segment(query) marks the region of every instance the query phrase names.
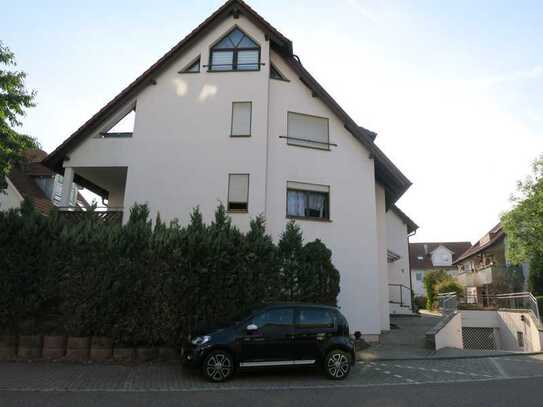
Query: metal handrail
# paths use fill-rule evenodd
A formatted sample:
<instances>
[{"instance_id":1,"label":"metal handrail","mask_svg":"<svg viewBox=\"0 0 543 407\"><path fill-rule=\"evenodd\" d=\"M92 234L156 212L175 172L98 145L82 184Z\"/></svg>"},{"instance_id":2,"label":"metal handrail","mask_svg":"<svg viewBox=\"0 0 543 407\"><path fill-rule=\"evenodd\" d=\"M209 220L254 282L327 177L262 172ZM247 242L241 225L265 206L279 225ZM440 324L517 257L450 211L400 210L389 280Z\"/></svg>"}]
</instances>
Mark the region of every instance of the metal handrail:
<instances>
[{"instance_id":1,"label":"metal handrail","mask_svg":"<svg viewBox=\"0 0 543 407\"><path fill-rule=\"evenodd\" d=\"M457 294L456 292L449 292L445 293L441 293L437 295L437 298L439 303L439 307L444 314L448 314L457 310L458 305Z\"/></svg>"},{"instance_id":2,"label":"metal handrail","mask_svg":"<svg viewBox=\"0 0 543 407\"><path fill-rule=\"evenodd\" d=\"M390 287L399 287L400 295L400 302L391 300L389 296L389 303L395 304L399 304L402 307L407 307L405 308L411 307L411 297L412 289L402 284L390 283L387 285ZM409 302L404 302L404 298L403 291L404 289L408 291L406 297L409 298ZM390 297L390 293L389 291L389 295Z\"/></svg>"},{"instance_id":3,"label":"metal handrail","mask_svg":"<svg viewBox=\"0 0 543 407\"><path fill-rule=\"evenodd\" d=\"M495 296L497 300L512 300L514 305L510 308L517 309L517 300L522 300L526 299L529 303L529 307L536 316L539 321L540 318L538 302L534 295L530 292L524 291L524 292L497 294Z\"/></svg>"}]
</instances>

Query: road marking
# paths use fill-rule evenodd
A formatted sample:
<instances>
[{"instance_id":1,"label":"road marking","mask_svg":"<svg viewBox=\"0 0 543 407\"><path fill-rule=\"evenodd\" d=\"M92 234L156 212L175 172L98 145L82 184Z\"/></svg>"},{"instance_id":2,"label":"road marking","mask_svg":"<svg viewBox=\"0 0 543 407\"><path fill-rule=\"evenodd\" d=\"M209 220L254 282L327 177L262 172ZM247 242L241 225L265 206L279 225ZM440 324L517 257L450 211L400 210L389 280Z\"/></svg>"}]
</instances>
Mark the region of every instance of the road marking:
<instances>
[{"instance_id":1,"label":"road marking","mask_svg":"<svg viewBox=\"0 0 543 407\"><path fill-rule=\"evenodd\" d=\"M495 358L490 358L491 363L492 363L499 373L503 378L509 378L510 376L498 362Z\"/></svg>"},{"instance_id":2,"label":"road marking","mask_svg":"<svg viewBox=\"0 0 543 407\"><path fill-rule=\"evenodd\" d=\"M440 384L450 384L451 380L441 380L421 382L409 382L405 378L406 382L397 382L366 384L340 384L318 385L259 386L233 386L199 387L175 389L169 388L129 389L116 388L112 389L104 388L89 388L85 389L71 388L33 388L29 387L11 388L0 388L0 393L5 392L29 392L42 393L55 392L60 393L64 392L69 393L86 393L93 392L97 393L101 392L106 393L142 393L149 392L166 393L164 392L178 393L219 391L271 391L307 390L320 389L351 388L362 388L377 387L398 386ZM543 379L543 375L535 375L533 376L523 376L504 378L500 377L482 378L457 381L454 383L464 383L502 381L510 381L530 379Z\"/></svg>"}]
</instances>

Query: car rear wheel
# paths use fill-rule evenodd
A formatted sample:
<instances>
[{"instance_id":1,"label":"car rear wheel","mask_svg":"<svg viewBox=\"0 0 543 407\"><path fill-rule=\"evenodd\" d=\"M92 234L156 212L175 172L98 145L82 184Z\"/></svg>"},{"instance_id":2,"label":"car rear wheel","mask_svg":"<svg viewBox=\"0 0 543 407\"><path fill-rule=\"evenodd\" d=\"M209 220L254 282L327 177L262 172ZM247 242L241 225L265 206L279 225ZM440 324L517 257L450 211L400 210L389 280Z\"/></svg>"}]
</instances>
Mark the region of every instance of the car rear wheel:
<instances>
[{"instance_id":1,"label":"car rear wheel","mask_svg":"<svg viewBox=\"0 0 543 407\"><path fill-rule=\"evenodd\" d=\"M205 359L202 367L204 376L210 381L215 382L221 382L230 378L234 372L234 364L233 359L228 352L218 350L210 353Z\"/></svg>"},{"instance_id":2,"label":"car rear wheel","mask_svg":"<svg viewBox=\"0 0 543 407\"><path fill-rule=\"evenodd\" d=\"M336 349L329 352L326 356L324 363L324 367L326 375L331 379L336 380L340 380L344 379L349 375L351 367L351 355L339 349Z\"/></svg>"}]
</instances>

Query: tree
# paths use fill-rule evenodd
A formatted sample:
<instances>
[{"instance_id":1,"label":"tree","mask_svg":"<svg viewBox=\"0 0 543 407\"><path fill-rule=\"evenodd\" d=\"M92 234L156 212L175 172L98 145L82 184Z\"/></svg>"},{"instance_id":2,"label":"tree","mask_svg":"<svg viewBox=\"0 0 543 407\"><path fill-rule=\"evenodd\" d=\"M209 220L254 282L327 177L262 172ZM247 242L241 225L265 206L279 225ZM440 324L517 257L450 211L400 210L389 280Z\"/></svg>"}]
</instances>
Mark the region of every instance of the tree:
<instances>
[{"instance_id":1,"label":"tree","mask_svg":"<svg viewBox=\"0 0 543 407\"><path fill-rule=\"evenodd\" d=\"M427 301L426 306L427 309L431 310L437 295L436 286L438 284L442 281L446 280L450 276L443 270L433 270L425 274L423 282L425 288Z\"/></svg>"},{"instance_id":2,"label":"tree","mask_svg":"<svg viewBox=\"0 0 543 407\"><path fill-rule=\"evenodd\" d=\"M515 207L501 217L501 222L507 237L507 257L514 265L529 261L531 265L529 279L530 289L535 292L543 292L543 236L543 154L532 164L532 175L527 177L524 181L518 181L517 194L511 197Z\"/></svg>"},{"instance_id":3,"label":"tree","mask_svg":"<svg viewBox=\"0 0 543 407\"><path fill-rule=\"evenodd\" d=\"M39 147L38 142L32 137L18 133L12 127L21 125L19 117L25 115L25 109L34 106L35 91L28 92L25 88L24 83L26 75L23 71L12 71L1 68L16 66L15 57L13 53L5 46L0 42L0 189L5 188L5 177L14 163L22 159L22 152L29 148L35 148Z\"/></svg>"}]
</instances>

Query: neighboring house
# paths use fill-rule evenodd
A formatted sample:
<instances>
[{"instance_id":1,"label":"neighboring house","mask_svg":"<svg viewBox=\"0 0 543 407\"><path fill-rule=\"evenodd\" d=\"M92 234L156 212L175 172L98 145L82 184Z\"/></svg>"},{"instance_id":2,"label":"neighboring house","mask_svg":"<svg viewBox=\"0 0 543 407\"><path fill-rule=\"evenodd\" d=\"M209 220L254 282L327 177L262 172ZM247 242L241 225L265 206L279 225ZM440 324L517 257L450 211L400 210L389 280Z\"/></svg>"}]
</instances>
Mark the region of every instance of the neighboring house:
<instances>
[{"instance_id":1,"label":"neighboring house","mask_svg":"<svg viewBox=\"0 0 543 407\"><path fill-rule=\"evenodd\" d=\"M506 252L507 239L501 224L497 224L455 261L458 271L456 278L465 288L468 301L477 302L487 295L498 293L505 293L527 289L528 265L524 264L518 267L511 267L507 259Z\"/></svg>"},{"instance_id":2,"label":"neighboring house","mask_svg":"<svg viewBox=\"0 0 543 407\"><path fill-rule=\"evenodd\" d=\"M389 304L390 314L408 314L412 313L412 291L410 275L409 250L409 237L419 228L407 215L400 210L397 206L393 205L387 213L387 244L388 278Z\"/></svg>"},{"instance_id":3,"label":"neighboring house","mask_svg":"<svg viewBox=\"0 0 543 407\"><path fill-rule=\"evenodd\" d=\"M35 207L45 215L53 208L60 205L62 198L62 176L55 173L40 163L48 155L44 151L37 149L24 151L25 162L15 164L6 178L7 187L4 191L0 191L0 210L5 210L19 208L22 202L26 198L31 198ZM88 207L88 204L78 191L78 185L72 184L69 195L68 206Z\"/></svg>"},{"instance_id":4,"label":"neighboring house","mask_svg":"<svg viewBox=\"0 0 543 407\"><path fill-rule=\"evenodd\" d=\"M426 273L433 270L443 270L454 276L456 272L456 267L454 263L463 253L471 247L471 242L423 242L419 243L409 243L409 250L411 270L412 288L416 296L426 296L423 280Z\"/></svg>"},{"instance_id":5,"label":"neighboring house","mask_svg":"<svg viewBox=\"0 0 543 407\"><path fill-rule=\"evenodd\" d=\"M153 218L159 211L163 220L177 218L187 223L191 211L198 206L205 220L211 220L219 202L223 202L236 226L247 232L250 219L262 214L266 219L268 232L277 240L288 221L294 218L302 228L305 240L322 239L333 252L333 262L342 274L339 304L348 318L353 331L361 331L367 340L374 341L382 331L390 328L387 253L392 236L387 236L387 210L412 184L374 143L376 134L359 126L307 71L293 51L292 43L241 0L229 0L62 143L43 163L65 177L64 189L69 190L73 181L102 196L111 207L124 208L123 221L127 220L130 208L135 202L148 203ZM128 115L135 116L133 129L114 129Z\"/></svg>"}]
</instances>

